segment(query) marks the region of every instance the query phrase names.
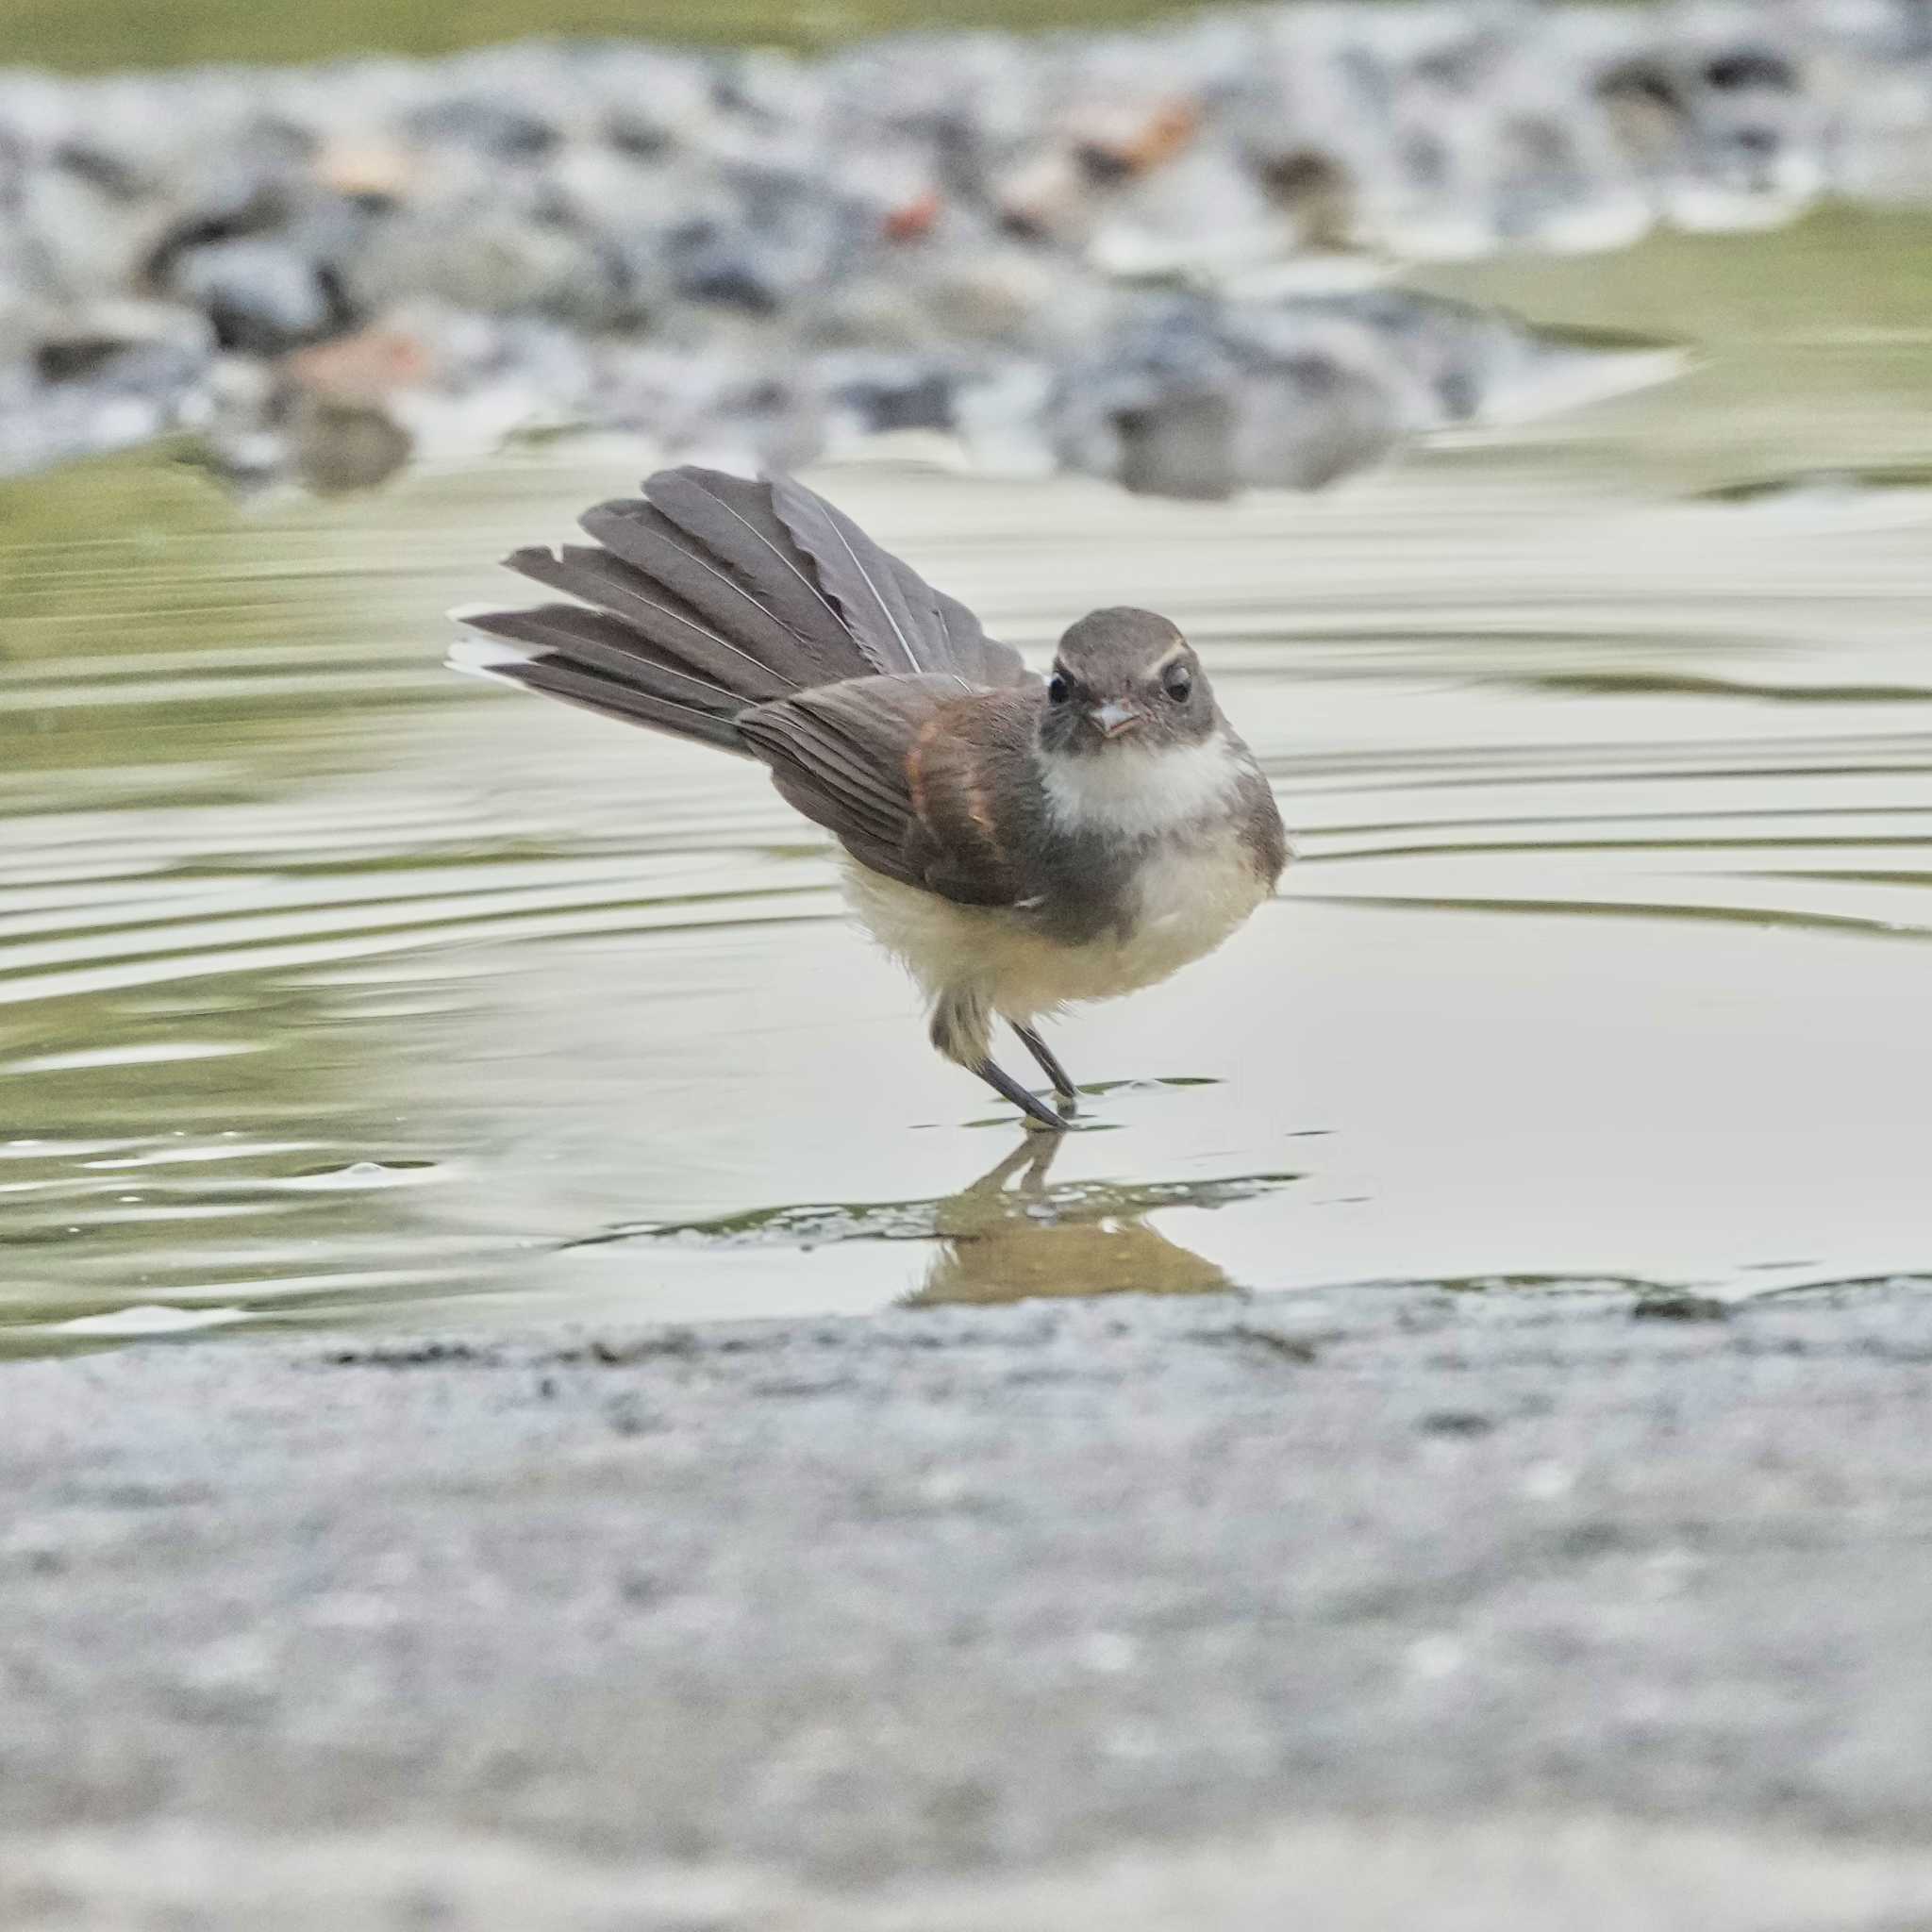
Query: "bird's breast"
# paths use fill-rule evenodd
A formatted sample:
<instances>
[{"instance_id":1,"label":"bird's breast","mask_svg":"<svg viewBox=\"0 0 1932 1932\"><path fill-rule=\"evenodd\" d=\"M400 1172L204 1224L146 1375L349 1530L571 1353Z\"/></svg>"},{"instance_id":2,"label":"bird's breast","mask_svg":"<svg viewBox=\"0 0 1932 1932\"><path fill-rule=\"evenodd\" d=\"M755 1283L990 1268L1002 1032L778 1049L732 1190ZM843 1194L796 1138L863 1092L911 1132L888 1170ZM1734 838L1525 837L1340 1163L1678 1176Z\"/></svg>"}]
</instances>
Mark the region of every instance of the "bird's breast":
<instances>
[{"instance_id":1,"label":"bird's breast","mask_svg":"<svg viewBox=\"0 0 1932 1932\"><path fill-rule=\"evenodd\" d=\"M980 992L998 1012L1022 1020L1071 1004L1117 997L1158 983L1220 946L1273 890L1236 829L1229 825L1190 836L1150 841L1113 882L1105 922L1081 921L1082 937L1070 939L1065 907L1041 903L1005 908L965 907L848 865L848 891L864 924L908 967L930 994L963 986Z\"/></svg>"},{"instance_id":2,"label":"bird's breast","mask_svg":"<svg viewBox=\"0 0 1932 1932\"><path fill-rule=\"evenodd\" d=\"M1116 997L1158 983L1214 950L1241 925L1272 890L1232 822L1223 821L1210 826L1145 841L1128 864L1109 880L1109 916L1076 943L1056 941L1043 948L1019 993L1037 1011L1072 1002Z\"/></svg>"},{"instance_id":3,"label":"bird's breast","mask_svg":"<svg viewBox=\"0 0 1932 1932\"><path fill-rule=\"evenodd\" d=\"M1125 914L1113 943L1131 987L1151 984L1214 950L1245 922L1273 888L1257 870L1251 852L1232 824L1206 835L1153 841L1129 878Z\"/></svg>"}]
</instances>

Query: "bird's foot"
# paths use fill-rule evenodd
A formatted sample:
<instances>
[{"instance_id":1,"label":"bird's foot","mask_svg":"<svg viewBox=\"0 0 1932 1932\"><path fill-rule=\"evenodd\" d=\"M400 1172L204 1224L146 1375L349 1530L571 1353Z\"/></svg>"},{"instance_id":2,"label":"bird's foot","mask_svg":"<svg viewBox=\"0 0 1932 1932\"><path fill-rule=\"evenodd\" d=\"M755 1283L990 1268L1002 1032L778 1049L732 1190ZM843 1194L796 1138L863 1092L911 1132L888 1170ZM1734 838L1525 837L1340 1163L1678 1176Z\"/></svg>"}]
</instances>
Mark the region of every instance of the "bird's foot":
<instances>
[{"instance_id":1,"label":"bird's foot","mask_svg":"<svg viewBox=\"0 0 1932 1932\"><path fill-rule=\"evenodd\" d=\"M1002 1095L1021 1109L1029 1127L1041 1131L1065 1132L1070 1124L1069 1121L1007 1074L989 1058L981 1061L971 1070Z\"/></svg>"},{"instance_id":2,"label":"bird's foot","mask_svg":"<svg viewBox=\"0 0 1932 1932\"><path fill-rule=\"evenodd\" d=\"M1078 1111L1078 1094L1073 1079L1041 1035L1032 1026L1017 1022L1009 1022L1015 1034L1047 1076L1064 1115L1071 1117Z\"/></svg>"}]
</instances>

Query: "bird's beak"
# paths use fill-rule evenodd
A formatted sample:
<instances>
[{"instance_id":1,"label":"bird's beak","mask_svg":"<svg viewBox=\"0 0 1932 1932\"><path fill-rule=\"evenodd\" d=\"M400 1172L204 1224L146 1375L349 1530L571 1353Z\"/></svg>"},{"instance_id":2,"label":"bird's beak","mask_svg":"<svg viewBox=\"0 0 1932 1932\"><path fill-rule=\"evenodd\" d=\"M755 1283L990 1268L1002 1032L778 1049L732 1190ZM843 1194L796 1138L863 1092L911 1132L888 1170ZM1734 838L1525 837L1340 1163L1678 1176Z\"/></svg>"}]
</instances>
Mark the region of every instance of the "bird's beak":
<instances>
[{"instance_id":1,"label":"bird's beak","mask_svg":"<svg viewBox=\"0 0 1932 1932\"><path fill-rule=\"evenodd\" d=\"M1089 717L1106 738L1112 739L1144 723L1145 714L1138 706L1118 701L1109 701L1090 709Z\"/></svg>"}]
</instances>

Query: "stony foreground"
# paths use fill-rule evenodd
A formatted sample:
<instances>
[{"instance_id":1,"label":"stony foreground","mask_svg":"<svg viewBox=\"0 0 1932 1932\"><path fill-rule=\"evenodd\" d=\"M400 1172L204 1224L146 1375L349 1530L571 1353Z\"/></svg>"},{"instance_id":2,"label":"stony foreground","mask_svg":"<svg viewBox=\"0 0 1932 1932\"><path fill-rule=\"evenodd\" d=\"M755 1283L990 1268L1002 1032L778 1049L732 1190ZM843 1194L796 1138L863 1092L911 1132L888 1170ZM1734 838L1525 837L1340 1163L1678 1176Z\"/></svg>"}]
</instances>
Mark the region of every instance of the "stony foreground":
<instances>
[{"instance_id":1,"label":"stony foreground","mask_svg":"<svg viewBox=\"0 0 1932 1932\"><path fill-rule=\"evenodd\" d=\"M1119 1301L714 1329L568 1332L502 1341L327 1340L165 1348L0 1368L0 1924L39 1927L878 1928L1631 1926L1904 1928L1931 1921L1932 1291L1903 1281L1723 1309L1603 1291L1370 1289L1251 1301Z\"/></svg>"}]
</instances>

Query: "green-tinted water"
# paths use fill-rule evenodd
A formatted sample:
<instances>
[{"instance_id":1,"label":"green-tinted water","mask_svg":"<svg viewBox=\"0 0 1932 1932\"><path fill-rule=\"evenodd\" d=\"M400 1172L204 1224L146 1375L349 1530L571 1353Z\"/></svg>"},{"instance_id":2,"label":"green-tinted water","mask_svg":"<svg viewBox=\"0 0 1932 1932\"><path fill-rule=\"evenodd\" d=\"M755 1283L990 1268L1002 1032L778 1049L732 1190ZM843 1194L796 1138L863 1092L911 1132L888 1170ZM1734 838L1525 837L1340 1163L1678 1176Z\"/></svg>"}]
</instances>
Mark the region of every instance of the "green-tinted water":
<instances>
[{"instance_id":1,"label":"green-tinted water","mask_svg":"<svg viewBox=\"0 0 1932 1932\"><path fill-rule=\"evenodd\" d=\"M1330 496L1199 508L1124 499L1087 483L993 484L874 462L817 478L885 539L1030 648L1094 601L1152 603L1189 624L1303 840L1283 894L1220 957L1151 995L1072 1019L1057 1036L1104 1129L1072 1137L1045 1173L972 1084L927 1053L910 991L841 920L824 850L747 768L442 674L445 607L509 590L492 559L635 478L647 458L608 442L525 448L475 473L416 475L381 495L247 512L158 455L7 486L0 508L0 1324L33 1347L111 1330L142 1306L254 1322L590 1309L738 1314L1081 1290L1256 1288L1399 1276L1614 1278L1746 1291L1932 1266L1923 1173L1932 1047L1924 1021L1932 892L1932 254L1925 226L1841 217L1759 241L1669 242L1602 262L1538 263L1458 275L1541 313L1697 336L1704 360L1689 380L1508 441L1429 454Z\"/></svg>"}]
</instances>

